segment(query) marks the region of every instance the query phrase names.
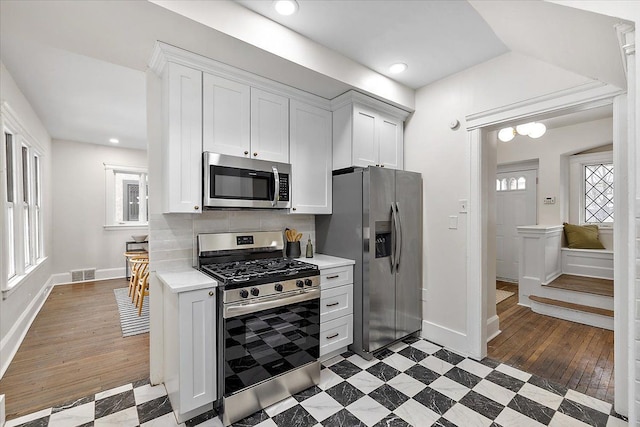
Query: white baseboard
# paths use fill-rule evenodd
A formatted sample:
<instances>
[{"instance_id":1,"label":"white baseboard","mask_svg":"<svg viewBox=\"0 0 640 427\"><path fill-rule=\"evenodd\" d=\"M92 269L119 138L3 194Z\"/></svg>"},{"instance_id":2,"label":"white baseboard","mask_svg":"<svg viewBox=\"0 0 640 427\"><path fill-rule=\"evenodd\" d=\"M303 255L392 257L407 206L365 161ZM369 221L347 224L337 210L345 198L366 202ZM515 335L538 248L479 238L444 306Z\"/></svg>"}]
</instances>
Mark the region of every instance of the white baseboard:
<instances>
[{"instance_id":1,"label":"white baseboard","mask_svg":"<svg viewBox=\"0 0 640 427\"><path fill-rule=\"evenodd\" d=\"M502 332L499 328L499 316L495 315L493 316L487 320L487 343L497 336Z\"/></svg>"},{"instance_id":2,"label":"white baseboard","mask_svg":"<svg viewBox=\"0 0 640 427\"><path fill-rule=\"evenodd\" d=\"M605 316L562 307L555 306L543 303L532 301L531 306L531 310L536 313L574 322L588 325L609 330L614 330L614 321L613 317Z\"/></svg>"},{"instance_id":3,"label":"white baseboard","mask_svg":"<svg viewBox=\"0 0 640 427\"><path fill-rule=\"evenodd\" d=\"M4 426L6 419L5 400L5 395L0 395L0 427Z\"/></svg>"},{"instance_id":4,"label":"white baseboard","mask_svg":"<svg viewBox=\"0 0 640 427\"><path fill-rule=\"evenodd\" d=\"M469 356L469 341L466 334L456 331L450 329L425 320L423 319L421 336L426 339L462 355Z\"/></svg>"},{"instance_id":5,"label":"white baseboard","mask_svg":"<svg viewBox=\"0 0 640 427\"><path fill-rule=\"evenodd\" d=\"M23 312L6 335L0 342L0 378L2 378L13 358L18 350L36 316L44 304L53 286L52 281L52 277L50 277L42 288L38 295L33 299L29 305Z\"/></svg>"},{"instance_id":6,"label":"white baseboard","mask_svg":"<svg viewBox=\"0 0 640 427\"><path fill-rule=\"evenodd\" d=\"M94 280L87 280L84 282L89 282L94 281L121 278L125 278L125 270L124 266L119 268L115 268L96 270ZM59 273L51 276L54 285L60 285L74 283L78 282L72 282L71 277L71 273Z\"/></svg>"}]
</instances>

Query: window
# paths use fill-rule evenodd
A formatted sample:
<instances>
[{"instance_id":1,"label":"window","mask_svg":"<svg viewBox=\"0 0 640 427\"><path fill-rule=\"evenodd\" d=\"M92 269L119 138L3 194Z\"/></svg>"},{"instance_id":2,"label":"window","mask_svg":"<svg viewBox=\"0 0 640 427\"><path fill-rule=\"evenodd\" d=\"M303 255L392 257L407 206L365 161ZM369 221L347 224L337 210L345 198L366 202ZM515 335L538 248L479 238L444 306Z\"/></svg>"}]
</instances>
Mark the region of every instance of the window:
<instances>
[{"instance_id":1,"label":"window","mask_svg":"<svg viewBox=\"0 0 640 427\"><path fill-rule=\"evenodd\" d=\"M8 290L12 288L40 262L44 259L44 240L41 209L42 205L41 174L40 155L35 145L21 134L3 126L4 144L4 164L6 188L5 213L5 221L2 228L2 234L7 250L5 257L6 265L4 272L8 280L3 290Z\"/></svg>"},{"instance_id":2,"label":"window","mask_svg":"<svg viewBox=\"0 0 640 427\"><path fill-rule=\"evenodd\" d=\"M106 214L105 227L119 227L146 226L148 222L148 186L146 169L134 167L105 165L106 181Z\"/></svg>"},{"instance_id":3,"label":"window","mask_svg":"<svg viewBox=\"0 0 640 427\"><path fill-rule=\"evenodd\" d=\"M570 156L569 193L569 221L582 224L594 224L604 227L611 227L614 222L614 211L615 207L614 194L614 174L613 155L612 151L606 151L586 154L579 154Z\"/></svg>"},{"instance_id":4,"label":"window","mask_svg":"<svg viewBox=\"0 0 640 427\"><path fill-rule=\"evenodd\" d=\"M503 191L526 190L526 178L522 176L518 178L512 177L508 179L504 178L502 180L498 179L496 181L496 191L501 192L499 191Z\"/></svg>"},{"instance_id":5,"label":"window","mask_svg":"<svg viewBox=\"0 0 640 427\"><path fill-rule=\"evenodd\" d=\"M614 201L613 186L614 180L613 163L602 163L600 164L588 164L584 165L584 182L585 188L584 211L584 222L590 224L596 224L613 223L614 217Z\"/></svg>"}]
</instances>

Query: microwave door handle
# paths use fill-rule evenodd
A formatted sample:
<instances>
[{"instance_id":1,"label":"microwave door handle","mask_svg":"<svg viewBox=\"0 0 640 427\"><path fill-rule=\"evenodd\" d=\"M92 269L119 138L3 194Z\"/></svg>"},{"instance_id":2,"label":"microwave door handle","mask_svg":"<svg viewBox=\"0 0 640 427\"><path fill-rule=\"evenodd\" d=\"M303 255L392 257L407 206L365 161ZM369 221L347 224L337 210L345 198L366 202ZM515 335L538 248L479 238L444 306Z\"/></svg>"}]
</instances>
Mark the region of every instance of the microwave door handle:
<instances>
[{"instance_id":1,"label":"microwave door handle","mask_svg":"<svg viewBox=\"0 0 640 427\"><path fill-rule=\"evenodd\" d=\"M276 166L272 166L272 168L274 179L275 185L273 199L271 202L272 206L276 206L276 205L279 200L279 193L280 183L278 170Z\"/></svg>"}]
</instances>

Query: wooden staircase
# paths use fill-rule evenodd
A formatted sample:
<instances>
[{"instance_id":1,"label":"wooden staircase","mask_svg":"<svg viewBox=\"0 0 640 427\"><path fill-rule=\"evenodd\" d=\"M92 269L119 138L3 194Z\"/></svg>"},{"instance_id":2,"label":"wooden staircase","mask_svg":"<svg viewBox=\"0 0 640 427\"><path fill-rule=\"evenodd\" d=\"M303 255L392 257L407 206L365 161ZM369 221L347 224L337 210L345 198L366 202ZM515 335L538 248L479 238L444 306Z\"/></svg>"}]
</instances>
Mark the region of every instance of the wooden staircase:
<instances>
[{"instance_id":1,"label":"wooden staircase","mask_svg":"<svg viewBox=\"0 0 640 427\"><path fill-rule=\"evenodd\" d=\"M547 285L543 285L539 295L529 295L532 311L537 313L606 329L613 330L613 281L605 279L568 275L563 274Z\"/></svg>"}]
</instances>

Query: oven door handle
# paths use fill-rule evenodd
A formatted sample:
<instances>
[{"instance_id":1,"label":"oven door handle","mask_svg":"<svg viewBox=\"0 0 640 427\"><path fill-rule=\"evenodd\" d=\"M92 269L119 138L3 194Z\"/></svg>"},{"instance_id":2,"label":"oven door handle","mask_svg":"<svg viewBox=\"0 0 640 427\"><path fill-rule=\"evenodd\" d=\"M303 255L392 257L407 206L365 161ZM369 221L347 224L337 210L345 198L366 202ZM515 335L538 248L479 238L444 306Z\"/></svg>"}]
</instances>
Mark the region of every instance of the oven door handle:
<instances>
[{"instance_id":1,"label":"oven door handle","mask_svg":"<svg viewBox=\"0 0 640 427\"><path fill-rule=\"evenodd\" d=\"M319 299L320 295L320 289L309 289L307 291L287 297L276 296L265 301L230 305L225 306L223 312L223 318L227 319L246 314L250 314L260 311L283 306L295 303L307 301L314 299Z\"/></svg>"}]
</instances>

